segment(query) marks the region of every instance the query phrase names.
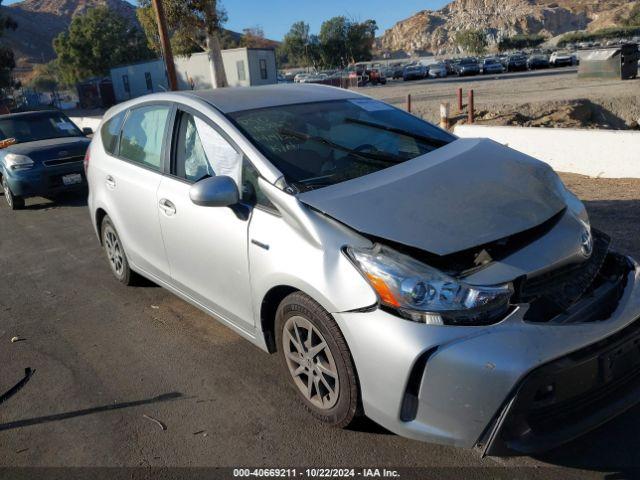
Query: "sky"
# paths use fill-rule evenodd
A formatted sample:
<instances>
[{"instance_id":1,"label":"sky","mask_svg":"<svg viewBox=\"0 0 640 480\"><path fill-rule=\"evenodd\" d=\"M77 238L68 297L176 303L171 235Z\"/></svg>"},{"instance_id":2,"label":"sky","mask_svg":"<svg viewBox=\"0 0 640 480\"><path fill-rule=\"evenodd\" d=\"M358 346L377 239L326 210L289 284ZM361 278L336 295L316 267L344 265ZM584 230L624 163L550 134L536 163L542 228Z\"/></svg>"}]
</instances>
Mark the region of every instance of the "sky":
<instances>
[{"instance_id":1,"label":"sky","mask_svg":"<svg viewBox=\"0 0 640 480\"><path fill-rule=\"evenodd\" d=\"M409 17L419 11L427 9L438 9L448 2L444 0L220 0L228 13L229 19L225 27L231 30L240 32L245 28L261 25L267 38L281 41L293 22L303 20L310 24L312 33L318 33L321 23L325 20L334 16L342 15L359 20L365 20L371 18L376 20L380 29L378 35L392 26L398 21ZM3 5L14 3L19 0L4 0ZM136 4L136 0L130 0L131 4Z\"/></svg>"}]
</instances>

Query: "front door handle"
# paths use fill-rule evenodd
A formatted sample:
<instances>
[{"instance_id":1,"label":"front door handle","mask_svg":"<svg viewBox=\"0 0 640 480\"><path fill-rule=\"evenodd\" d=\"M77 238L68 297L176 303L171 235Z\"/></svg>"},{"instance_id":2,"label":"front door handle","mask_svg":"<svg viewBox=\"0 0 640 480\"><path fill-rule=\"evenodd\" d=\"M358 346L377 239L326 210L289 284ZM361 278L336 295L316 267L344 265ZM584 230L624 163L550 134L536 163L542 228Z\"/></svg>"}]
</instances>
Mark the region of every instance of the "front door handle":
<instances>
[{"instance_id":1,"label":"front door handle","mask_svg":"<svg viewBox=\"0 0 640 480\"><path fill-rule=\"evenodd\" d=\"M113 189L116 187L116 183L114 178L110 175L108 175L105 180L105 183L108 188Z\"/></svg>"},{"instance_id":2,"label":"front door handle","mask_svg":"<svg viewBox=\"0 0 640 480\"><path fill-rule=\"evenodd\" d=\"M159 202L159 207L167 216L171 216L176 214L176 210L175 206L172 202L167 199L162 198Z\"/></svg>"}]
</instances>

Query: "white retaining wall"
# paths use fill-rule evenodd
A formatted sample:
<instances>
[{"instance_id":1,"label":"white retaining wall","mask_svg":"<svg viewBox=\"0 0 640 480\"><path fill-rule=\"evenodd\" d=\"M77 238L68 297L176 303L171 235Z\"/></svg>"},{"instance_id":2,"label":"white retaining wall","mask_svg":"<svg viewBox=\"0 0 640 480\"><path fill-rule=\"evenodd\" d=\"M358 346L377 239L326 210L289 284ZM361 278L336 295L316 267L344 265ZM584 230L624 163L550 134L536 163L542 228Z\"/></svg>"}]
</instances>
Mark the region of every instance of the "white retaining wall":
<instances>
[{"instance_id":1,"label":"white retaining wall","mask_svg":"<svg viewBox=\"0 0 640 480\"><path fill-rule=\"evenodd\" d=\"M477 125L462 125L455 127L454 132L457 136L471 138L486 137L548 163L556 171L576 173L594 177L619 178L640 178L640 132L580 129L487 126Z\"/></svg>"}]
</instances>

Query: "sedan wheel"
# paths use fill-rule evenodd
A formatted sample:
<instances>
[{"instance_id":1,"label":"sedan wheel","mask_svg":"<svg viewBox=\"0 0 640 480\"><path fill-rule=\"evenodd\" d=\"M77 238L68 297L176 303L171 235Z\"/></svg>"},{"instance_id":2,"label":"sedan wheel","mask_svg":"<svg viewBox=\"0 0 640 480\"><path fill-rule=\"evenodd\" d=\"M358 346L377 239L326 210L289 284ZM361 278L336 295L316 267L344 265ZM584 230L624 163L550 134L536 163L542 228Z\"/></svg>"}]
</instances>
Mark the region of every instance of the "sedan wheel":
<instances>
[{"instance_id":1,"label":"sedan wheel","mask_svg":"<svg viewBox=\"0 0 640 480\"><path fill-rule=\"evenodd\" d=\"M350 424L361 412L360 392L355 367L345 340L333 317L317 303L304 293L296 292L286 297L280 304L276 313L276 333L278 349L287 381L292 385L308 411L315 417L325 423L342 428Z\"/></svg>"},{"instance_id":2,"label":"sedan wheel","mask_svg":"<svg viewBox=\"0 0 640 480\"><path fill-rule=\"evenodd\" d=\"M24 199L21 197L15 196L11 190L5 177L2 177L2 185L5 198L8 205L11 210L17 210L23 208L25 204Z\"/></svg>"}]
</instances>

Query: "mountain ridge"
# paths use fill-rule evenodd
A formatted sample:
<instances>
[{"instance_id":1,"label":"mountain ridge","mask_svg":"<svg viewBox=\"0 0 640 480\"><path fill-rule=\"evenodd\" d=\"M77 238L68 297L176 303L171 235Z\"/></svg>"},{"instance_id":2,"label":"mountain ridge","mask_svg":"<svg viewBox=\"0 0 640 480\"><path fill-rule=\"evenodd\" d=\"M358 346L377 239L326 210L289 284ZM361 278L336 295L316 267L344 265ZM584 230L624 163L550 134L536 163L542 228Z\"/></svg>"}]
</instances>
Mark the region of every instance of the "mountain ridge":
<instances>
[{"instance_id":1,"label":"mountain ridge","mask_svg":"<svg viewBox=\"0 0 640 480\"><path fill-rule=\"evenodd\" d=\"M640 0L454 0L438 10L423 10L408 18L398 22L377 39L377 47L384 51L404 51L408 52L421 51L436 54L448 53L452 51L455 32L467 29L484 29L491 43L496 43L500 38L517 34L541 34L550 37L577 30L594 30L600 28L619 25L622 20Z\"/></svg>"}]
</instances>

